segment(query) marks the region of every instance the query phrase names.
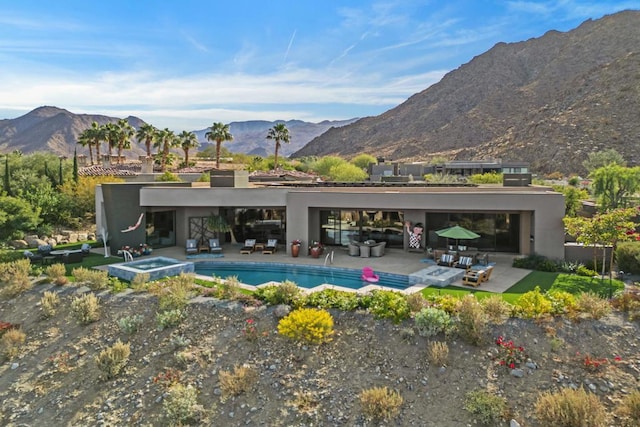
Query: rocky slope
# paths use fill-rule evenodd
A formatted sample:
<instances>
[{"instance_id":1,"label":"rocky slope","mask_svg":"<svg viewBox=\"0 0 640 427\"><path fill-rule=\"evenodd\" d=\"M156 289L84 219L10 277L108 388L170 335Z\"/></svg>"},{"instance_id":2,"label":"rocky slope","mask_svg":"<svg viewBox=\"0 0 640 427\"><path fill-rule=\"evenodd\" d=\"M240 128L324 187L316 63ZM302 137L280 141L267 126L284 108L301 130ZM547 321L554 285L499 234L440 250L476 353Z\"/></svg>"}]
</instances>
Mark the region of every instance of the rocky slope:
<instances>
[{"instance_id":1,"label":"rocky slope","mask_svg":"<svg viewBox=\"0 0 640 427\"><path fill-rule=\"evenodd\" d=\"M609 410L610 425L619 425L612 415L619 400L637 387L640 376L640 324L627 322L621 314L613 314L600 321L582 319L578 322L560 319L537 322L515 318L491 327L482 346L472 346L453 336L446 339L451 352L445 366L430 365L427 356L428 340L412 332L412 321L397 326L385 320L376 320L366 313L333 311L336 332L332 342L318 346L300 346L277 334L275 308L245 307L238 303L199 297L190 302L185 320L177 327L159 330L156 323L157 300L145 294L100 294L101 320L82 327L70 316L70 300L88 289L42 284L17 298L0 301L0 321L18 323L28 338L12 360L3 360L0 366L0 423L4 425L119 425L146 426L171 424L166 408L171 399L168 383L180 383L198 390L196 425L343 426L377 425L364 419L358 396L363 389L381 385L399 391L404 400L398 416L388 425L417 426L457 426L474 424L474 417L463 408L467 391L485 389L506 398L509 409L507 420L515 419L523 426L538 426L532 409L540 392L582 386L596 394ZM131 344L129 363L114 379L103 381L94 359L98 353L118 340ZM515 374L497 363L495 337L501 335L524 347L531 361ZM255 382L248 392L226 397L220 382L220 373L245 364L255 373ZM39 300L46 289L58 293L62 300L57 313L49 319L42 318ZM143 319L138 331L128 335L118 327L118 320L137 314ZM594 371L585 369L584 358L587 354L610 361ZM249 337L247 330L249 318L257 333Z\"/></svg>"},{"instance_id":2,"label":"rocky slope","mask_svg":"<svg viewBox=\"0 0 640 427\"><path fill-rule=\"evenodd\" d=\"M630 164L637 165L640 161L636 148L640 138L640 123L637 119L640 103L640 11L625 11L593 21L587 21L574 30L564 33L550 31L539 38L511 44L500 43L448 74L438 83L411 97L407 101L379 116L364 118L351 125L330 130L312 141L293 156L336 154L349 157L365 152L396 160L423 160L442 155L455 159L473 159L496 158L526 161L537 171L584 172L581 163L589 153L606 148L613 148L623 154Z\"/></svg>"}]
</instances>

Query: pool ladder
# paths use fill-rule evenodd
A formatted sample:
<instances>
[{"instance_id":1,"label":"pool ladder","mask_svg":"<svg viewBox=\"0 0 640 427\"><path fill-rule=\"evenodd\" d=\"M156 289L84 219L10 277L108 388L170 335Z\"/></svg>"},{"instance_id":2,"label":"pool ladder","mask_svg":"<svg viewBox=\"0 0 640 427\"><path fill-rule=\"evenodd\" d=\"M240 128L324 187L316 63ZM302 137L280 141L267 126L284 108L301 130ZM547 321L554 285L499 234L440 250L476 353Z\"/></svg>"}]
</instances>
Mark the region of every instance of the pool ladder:
<instances>
[{"instance_id":1,"label":"pool ladder","mask_svg":"<svg viewBox=\"0 0 640 427\"><path fill-rule=\"evenodd\" d=\"M123 250L122 253L123 253L124 261L126 262L133 261L133 257L131 253L129 251L125 250Z\"/></svg>"},{"instance_id":2,"label":"pool ladder","mask_svg":"<svg viewBox=\"0 0 640 427\"><path fill-rule=\"evenodd\" d=\"M332 249L326 256L324 262L324 266L328 265L327 264L327 262L330 262L330 264L333 264L334 256L334 252Z\"/></svg>"}]
</instances>

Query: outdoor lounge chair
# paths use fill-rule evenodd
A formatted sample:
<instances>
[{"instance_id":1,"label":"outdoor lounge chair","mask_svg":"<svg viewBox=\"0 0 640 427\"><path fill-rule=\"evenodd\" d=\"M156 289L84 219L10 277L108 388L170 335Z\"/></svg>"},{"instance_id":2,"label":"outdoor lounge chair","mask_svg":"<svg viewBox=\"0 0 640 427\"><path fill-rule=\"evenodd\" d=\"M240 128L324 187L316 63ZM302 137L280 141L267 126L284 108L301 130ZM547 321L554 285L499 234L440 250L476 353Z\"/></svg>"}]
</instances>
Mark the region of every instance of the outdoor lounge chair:
<instances>
[{"instance_id":1,"label":"outdoor lounge chair","mask_svg":"<svg viewBox=\"0 0 640 427\"><path fill-rule=\"evenodd\" d=\"M453 264L455 259L453 254L442 254L439 260L438 259L437 265L451 267Z\"/></svg>"},{"instance_id":2,"label":"outdoor lounge chair","mask_svg":"<svg viewBox=\"0 0 640 427\"><path fill-rule=\"evenodd\" d=\"M197 239L187 239L186 242L186 247L185 249L187 254L194 254L199 252L198 242Z\"/></svg>"},{"instance_id":3,"label":"outdoor lounge chair","mask_svg":"<svg viewBox=\"0 0 640 427\"><path fill-rule=\"evenodd\" d=\"M219 242L219 239L215 238L211 238L210 240L209 238L209 252L212 253L222 253L222 249Z\"/></svg>"},{"instance_id":4,"label":"outdoor lounge chair","mask_svg":"<svg viewBox=\"0 0 640 427\"><path fill-rule=\"evenodd\" d=\"M90 254L91 246L91 245L87 243L83 243L81 246L81 253L85 256Z\"/></svg>"},{"instance_id":5,"label":"outdoor lounge chair","mask_svg":"<svg viewBox=\"0 0 640 427\"><path fill-rule=\"evenodd\" d=\"M454 265L455 268L459 268L469 270L471 267L473 263L473 258L471 257L465 256L461 256L457 262Z\"/></svg>"},{"instance_id":6,"label":"outdoor lounge chair","mask_svg":"<svg viewBox=\"0 0 640 427\"><path fill-rule=\"evenodd\" d=\"M487 280L487 272L484 270L470 270L464 275L462 280L463 284L475 287L479 286L482 283Z\"/></svg>"},{"instance_id":7,"label":"outdoor lounge chair","mask_svg":"<svg viewBox=\"0 0 640 427\"><path fill-rule=\"evenodd\" d=\"M348 252L350 256L354 256L359 257L360 255L360 247L355 243L352 242L348 244Z\"/></svg>"},{"instance_id":8,"label":"outdoor lounge chair","mask_svg":"<svg viewBox=\"0 0 640 427\"><path fill-rule=\"evenodd\" d=\"M278 240L276 239L268 239L265 247L262 251L263 254L271 254L276 253Z\"/></svg>"},{"instance_id":9,"label":"outdoor lounge chair","mask_svg":"<svg viewBox=\"0 0 640 427\"><path fill-rule=\"evenodd\" d=\"M250 254L254 252L255 251L256 239L246 239L244 245L240 250L241 255L242 254Z\"/></svg>"},{"instance_id":10,"label":"outdoor lounge chair","mask_svg":"<svg viewBox=\"0 0 640 427\"><path fill-rule=\"evenodd\" d=\"M29 259L32 264L36 262L38 262L42 263L43 261L43 255L39 253L34 253L28 250L25 250L23 254L25 258Z\"/></svg>"}]
</instances>

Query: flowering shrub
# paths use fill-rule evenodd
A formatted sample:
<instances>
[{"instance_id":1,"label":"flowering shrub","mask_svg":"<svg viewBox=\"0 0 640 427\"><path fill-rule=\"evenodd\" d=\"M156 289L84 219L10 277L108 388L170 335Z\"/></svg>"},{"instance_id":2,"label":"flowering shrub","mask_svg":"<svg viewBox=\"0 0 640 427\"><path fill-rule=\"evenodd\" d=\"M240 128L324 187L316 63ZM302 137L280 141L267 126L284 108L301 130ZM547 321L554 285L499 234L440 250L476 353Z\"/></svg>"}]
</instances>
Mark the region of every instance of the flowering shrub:
<instances>
[{"instance_id":1,"label":"flowering shrub","mask_svg":"<svg viewBox=\"0 0 640 427\"><path fill-rule=\"evenodd\" d=\"M296 239L292 240L291 244L294 245L301 245L302 243L303 242L299 239Z\"/></svg>"},{"instance_id":2,"label":"flowering shrub","mask_svg":"<svg viewBox=\"0 0 640 427\"><path fill-rule=\"evenodd\" d=\"M499 348L498 355L496 358L501 366L505 366L511 369L515 369L526 360L527 356L524 347L515 345L511 340L507 341L500 335L495 341Z\"/></svg>"},{"instance_id":3,"label":"flowering shrub","mask_svg":"<svg viewBox=\"0 0 640 427\"><path fill-rule=\"evenodd\" d=\"M254 319L250 318L245 321L245 326L242 330L242 333L247 340L251 341L255 341L261 336L267 336L269 332L265 331L261 333L258 329L257 323Z\"/></svg>"},{"instance_id":4,"label":"flowering shrub","mask_svg":"<svg viewBox=\"0 0 640 427\"><path fill-rule=\"evenodd\" d=\"M291 312L290 314L280 320L277 328L279 333L293 340L305 343L318 344L329 341L333 332L333 319L329 311L310 308L302 308Z\"/></svg>"},{"instance_id":5,"label":"flowering shrub","mask_svg":"<svg viewBox=\"0 0 640 427\"><path fill-rule=\"evenodd\" d=\"M122 256L125 251L129 252L134 257L138 257L144 255L148 255L152 253L152 248L146 244L141 243L137 246L130 246L128 245L122 246L120 250L118 250L117 255Z\"/></svg>"}]
</instances>

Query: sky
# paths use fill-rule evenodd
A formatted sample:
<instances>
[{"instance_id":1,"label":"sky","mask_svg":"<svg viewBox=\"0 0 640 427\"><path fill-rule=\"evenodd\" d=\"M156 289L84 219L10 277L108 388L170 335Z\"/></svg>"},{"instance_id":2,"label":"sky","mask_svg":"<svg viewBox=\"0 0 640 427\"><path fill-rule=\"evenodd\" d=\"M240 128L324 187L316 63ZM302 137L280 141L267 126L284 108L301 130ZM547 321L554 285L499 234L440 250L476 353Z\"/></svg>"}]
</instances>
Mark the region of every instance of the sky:
<instances>
[{"instance_id":1,"label":"sky","mask_svg":"<svg viewBox=\"0 0 640 427\"><path fill-rule=\"evenodd\" d=\"M77 113L103 114L116 117L136 116L157 127L176 131L205 129L215 122L258 120L301 120L313 122L379 115L439 81L446 74L492 48L497 42L517 42L539 37L549 30L569 31L583 22L626 9L640 9L640 1L572 0L525 1L439 0L320 0L167 0L49 1L0 1L0 118L16 118L42 105L56 106Z\"/></svg>"}]
</instances>

